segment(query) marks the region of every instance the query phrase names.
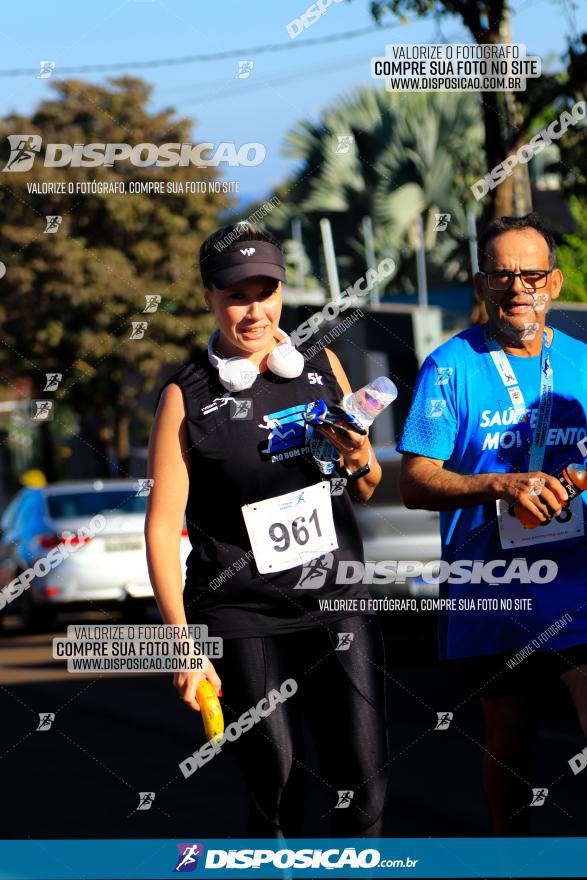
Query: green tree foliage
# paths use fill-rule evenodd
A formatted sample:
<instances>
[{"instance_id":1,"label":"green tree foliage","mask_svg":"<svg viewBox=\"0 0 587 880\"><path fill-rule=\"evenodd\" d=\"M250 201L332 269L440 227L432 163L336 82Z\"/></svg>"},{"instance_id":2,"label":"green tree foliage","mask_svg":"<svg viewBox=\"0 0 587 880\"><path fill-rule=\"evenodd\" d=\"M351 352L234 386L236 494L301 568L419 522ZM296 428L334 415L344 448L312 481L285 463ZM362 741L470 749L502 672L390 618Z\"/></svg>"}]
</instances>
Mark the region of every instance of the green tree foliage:
<instances>
[{"instance_id":1,"label":"green tree foliage","mask_svg":"<svg viewBox=\"0 0 587 880\"><path fill-rule=\"evenodd\" d=\"M483 92L481 110L483 117L486 164L484 172L496 166L528 140L535 130L537 118L546 112L556 116L564 107L568 108L576 101L585 99L587 84L587 34L583 33L570 40L563 61L563 69L557 73L543 72L540 77L526 80L526 90L515 94L515 100L509 102L505 93ZM477 44L494 44L511 41L509 29L509 11L514 5L506 0L372 0L369 6L376 21L381 21L386 15L393 14L401 18L412 16L458 16ZM513 213L513 182L511 174L505 181L489 193L484 201L488 215L498 216ZM533 54L529 45L527 54Z\"/></svg>"},{"instance_id":2,"label":"green tree foliage","mask_svg":"<svg viewBox=\"0 0 587 880\"><path fill-rule=\"evenodd\" d=\"M560 174L565 191L583 198L587 198L587 152L585 148L585 138L587 127L584 122L569 128L564 137L558 143L560 154L560 163L557 169ZM576 84L574 96L575 100L585 100L587 90L584 85L587 81L587 34L583 34L569 50L569 78L572 83Z\"/></svg>"},{"instance_id":3,"label":"green tree foliage","mask_svg":"<svg viewBox=\"0 0 587 880\"><path fill-rule=\"evenodd\" d=\"M448 230L437 233L434 247L430 252L429 272L446 281L468 271L466 208L478 209L468 186L480 174L483 133L480 113L475 98L468 94L394 94L372 87L361 87L323 112L316 122L302 121L287 136L285 152L300 161L295 177L276 191L281 201L268 218L267 224L284 236L289 234L291 219L298 217L302 220L305 244L318 274L320 265L319 219L326 216L331 222L342 280L348 284L364 273L365 261L361 219L369 215L373 220L376 260L391 256L400 266L399 279L409 286L413 277L414 220L422 213L427 213L427 244L434 241L433 222L434 213L451 213Z\"/></svg>"},{"instance_id":4,"label":"green tree foliage","mask_svg":"<svg viewBox=\"0 0 587 880\"><path fill-rule=\"evenodd\" d=\"M571 200L571 212L575 221L576 227L573 233L564 236L563 245L558 248L558 262L564 276L564 282L560 299L570 301L587 302L587 205L576 197Z\"/></svg>"},{"instance_id":5,"label":"green tree foliage","mask_svg":"<svg viewBox=\"0 0 587 880\"><path fill-rule=\"evenodd\" d=\"M39 156L29 172L0 175L0 230L6 275L1 281L0 318L1 334L0 367L9 388L17 376L30 375L42 390L48 370L64 374L55 399L55 420L58 424L60 400L78 414L84 441L98 450L106 474L108 459L114 455L124 473L129 449L129 421L136 413L139 395L154 388L162 364L184 363L194 345L203 343L210 328L205 314L197 259L200 242L219 224L218 215L229 203L223 194L186 194L34 195L27 192L27 183L93 181L160 181L215 180L217 170L189 167L136 167L126 160L111 167L44 167ZM178 143L191 141L192 120L177 117L173 108L153 113L146 110L152 86L137 78L119 77L102 86L76 80L55 81L52 85L56 96L42 102L30 117L14 113L0 120L0 147L4 161L8 158L7 134L39 134L46 143ZM45 215L62 215L63 222L57 234L44 234ZM148 321L143 339L131 339L132 322ZM156 313L144 313L147 294L162 297ZM111 435L115 438L113 450L103 442ZM143 437L151 413L144 414Z\"/></svg>"}]
</instances>

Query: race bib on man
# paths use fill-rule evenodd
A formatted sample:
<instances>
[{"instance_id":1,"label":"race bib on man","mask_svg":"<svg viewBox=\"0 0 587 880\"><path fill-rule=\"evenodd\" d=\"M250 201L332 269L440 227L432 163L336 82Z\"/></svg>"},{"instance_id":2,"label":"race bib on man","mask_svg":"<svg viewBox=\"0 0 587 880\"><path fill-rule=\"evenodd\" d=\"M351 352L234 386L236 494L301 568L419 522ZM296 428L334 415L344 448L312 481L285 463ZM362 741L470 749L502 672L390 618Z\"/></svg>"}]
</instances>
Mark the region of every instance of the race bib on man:
<instances>
[{"instance_id":1,"label":"race bib on man","mask_svg":"<svg viewBox=\"0 0 587 880\"><path fill-rule=\"evenodd\" d=\"M241 508L258 571L263 575L283 571L304 564L328 552L339 548L334 525L329 481L322 481L312 486L251 504L245 505Z\"/></svg>"},{"instance_id":2,"label":"race bib on man","mask_svg":"<svg viewBox=\"0 0 587 880\"><path fill-rule=\"evenodd\" d=\"M503 549L516 548L579 537L584 535L583 499L579 496L572 501L567 508L563 509L558 517L554 517L548 522L539 525L532 529L526 529L508 506L507 502L502 499L497 499L497 514L501 545Z\"/></svg>"}]
</instances>

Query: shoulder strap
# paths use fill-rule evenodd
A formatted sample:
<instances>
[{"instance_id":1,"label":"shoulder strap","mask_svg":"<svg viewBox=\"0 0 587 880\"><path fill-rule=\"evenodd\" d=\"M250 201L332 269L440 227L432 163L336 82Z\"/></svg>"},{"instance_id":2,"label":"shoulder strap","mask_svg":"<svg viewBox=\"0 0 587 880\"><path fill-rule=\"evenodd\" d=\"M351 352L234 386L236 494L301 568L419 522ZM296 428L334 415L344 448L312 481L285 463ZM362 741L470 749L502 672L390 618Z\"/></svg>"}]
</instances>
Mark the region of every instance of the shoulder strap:
<instances>
[{"instance_id":1,"label":"shoulder strap","mask_svg":"<svg viewBox=\"0 0 587 880\"><path fill-rule=\"evenodd\" d=\"M303 355L305 362L305 371L317 371L321 373L328 374L335 378L327 355L325 350L327 346L321 347L311 341L305 341L297 347L299 352Z\"/></svg>"},{"instance_id":2,"label":"shoulder strap","mask_svg":"<svg viewBox=\"0 0 587 880\"><path fill-rule=\"evenodd\" d=\"M156 401L153 412L155 414L159 404L162 393L168 385L173 383L176 384L184 391L185 384L189 377L193 374L195 365L191 362L186 364L185 364L173 373L159 388Z\"/></svg>"}]
</instances>

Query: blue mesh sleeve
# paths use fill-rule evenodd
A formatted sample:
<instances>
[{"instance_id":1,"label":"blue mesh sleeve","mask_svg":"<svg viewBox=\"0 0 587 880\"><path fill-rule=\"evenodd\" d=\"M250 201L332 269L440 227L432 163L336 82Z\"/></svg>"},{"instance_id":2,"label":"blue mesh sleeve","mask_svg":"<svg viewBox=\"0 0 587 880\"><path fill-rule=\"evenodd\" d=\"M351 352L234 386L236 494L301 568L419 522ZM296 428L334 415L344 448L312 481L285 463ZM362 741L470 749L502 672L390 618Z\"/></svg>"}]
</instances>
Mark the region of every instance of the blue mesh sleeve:
<instances>
[{"instance_id":1,"label":"blue mesh sleeve","mask_svg":"<svg viewBox=\"0 0 587 880\"><path fill-rule=\"evenodd\" d=\"M458 414L455 397L455 384L454 369L449 366L439 365L432 357L428 357L423 364L418 376L410 410L397 446L399 452L409 452L441 460L448 460L452 455L455 445L458 427Z\"/></svg>"}]
</instances>

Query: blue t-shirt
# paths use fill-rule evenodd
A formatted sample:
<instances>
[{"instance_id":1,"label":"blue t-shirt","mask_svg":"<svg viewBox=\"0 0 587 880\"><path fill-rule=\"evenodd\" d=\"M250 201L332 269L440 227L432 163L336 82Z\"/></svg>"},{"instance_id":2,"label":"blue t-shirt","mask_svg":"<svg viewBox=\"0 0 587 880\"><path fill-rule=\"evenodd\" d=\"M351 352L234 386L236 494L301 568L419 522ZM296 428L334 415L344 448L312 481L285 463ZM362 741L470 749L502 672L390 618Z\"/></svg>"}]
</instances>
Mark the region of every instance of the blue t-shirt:
<instances>
[{"instance_id":1,"label":"blue t-shirt","mask_svg":"<svg viewBox=\"0 0 587 880\"><path fill-rule=\"evenodd\" d=\"M457 600L457 609L439 613L439 646L442 659L495 654L533 646L531 650L555 650L587 642L587 549L585 536L522 547L502 549L495 502L440 513L442 559L450 564L460 560L503 560L508 567L514 558L522 560L521 568L510 568L512 583L495 585L484 579L480 583L452 584L446 574L441 575L440 596ZM411 407L397 449L445 461L444 468L462 474L529 471L529 455L524 426L519 426L507 391L484 342L484 329L476 326L461 333L436 349L424 362L418 377ZM553 375L553 402L542 471L558 476L566 465L584 460L576 444L587 435L587 345L556 329L549 351ZM541 357L508 356L530 413L530 424L535 427L540 399ZM528 583L528 570L538 560L552 560L559 569L555 578L547 583ZM578 506L584 529L587 492ZM499 599L496 611L486 602L482 599ZM546 565L539 570L539 578L547 574ZM519 600L530 598L530 610Z\"/></svg>"}]
</instances>

